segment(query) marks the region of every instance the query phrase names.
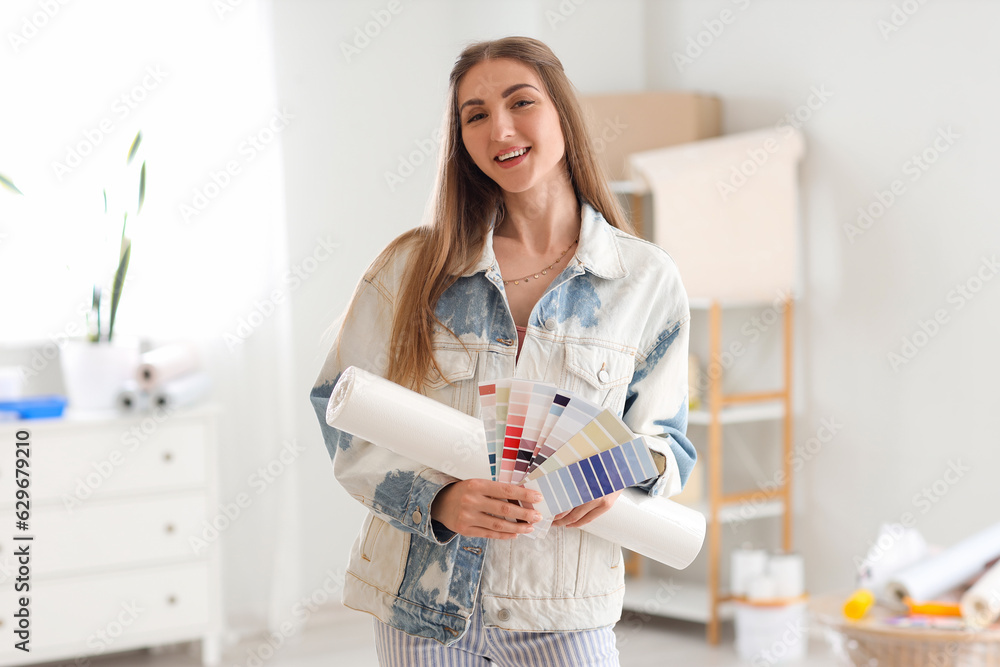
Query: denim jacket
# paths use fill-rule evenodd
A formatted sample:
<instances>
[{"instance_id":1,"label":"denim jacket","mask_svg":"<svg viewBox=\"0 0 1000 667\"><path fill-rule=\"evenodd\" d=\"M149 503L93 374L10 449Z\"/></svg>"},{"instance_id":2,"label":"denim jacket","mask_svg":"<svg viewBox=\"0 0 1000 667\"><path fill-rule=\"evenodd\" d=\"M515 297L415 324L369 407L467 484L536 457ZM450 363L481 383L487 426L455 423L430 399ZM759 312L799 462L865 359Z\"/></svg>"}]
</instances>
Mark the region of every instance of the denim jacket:
<instances>
[{"instance_id":1,"label":"denim jacket","mask_svg":"<svg viewBox=\"0 0 1000 667\"><path fill-rule=\"evenodd\" d=\"M344 605L368 612L401 631L451 644L463 635L477 598L481 600L486 626L523 631L574 631L612 625L620 618L625 588L620 546L575 528L552 527L543 539L494 540L457 535L431 519L430 508L438 491L456 478L421 465L327 425L324 418L331 391L344 368L353 365L385 377L394 302L407 258L401 253L376 275L365 274L355 289L353 317L342 323L339 364L332 349L310 394L338 482L370 510L351 549L343 596ZM492 379L514 377L554 383L615 411L654 453L661 474L638 485L652 495L671 496L680 491L697 459L687 435L689 303L675 264L662 248L612 227L600 214L584 201L577 253L532 309L520 355L515 362L517 336L489 231L480 261L444 292L435 311L446 328L434 331L433 350L444 377L432 370L423 393L470 415L479 417L478 384Z\"/></svg>"}]
</instances>

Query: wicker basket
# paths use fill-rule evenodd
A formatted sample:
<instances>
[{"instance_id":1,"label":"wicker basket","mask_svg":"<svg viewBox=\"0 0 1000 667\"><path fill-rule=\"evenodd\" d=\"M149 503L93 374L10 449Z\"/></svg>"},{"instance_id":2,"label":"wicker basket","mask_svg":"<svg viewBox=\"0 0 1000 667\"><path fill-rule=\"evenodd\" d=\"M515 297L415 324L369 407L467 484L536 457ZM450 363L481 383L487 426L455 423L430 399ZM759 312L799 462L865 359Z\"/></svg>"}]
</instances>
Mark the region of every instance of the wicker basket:
<instances>
[{"instance_id":1,"label":"wicker basket","mask_svg":"<svg viewBox=\"0 0 1000 667\"><path fill-rule=\"evenodd\" d=\"M1000 627L995 627L980 632L892 626L884 623L884 619L895 614L884 608L873 608L865 619L854 621L844 618L841 611L846 595L839 597L816 598L810 605L810 613L824 631L835 653L845 664L860 667L1000 667Z\"/></svg>"}]
</instances>

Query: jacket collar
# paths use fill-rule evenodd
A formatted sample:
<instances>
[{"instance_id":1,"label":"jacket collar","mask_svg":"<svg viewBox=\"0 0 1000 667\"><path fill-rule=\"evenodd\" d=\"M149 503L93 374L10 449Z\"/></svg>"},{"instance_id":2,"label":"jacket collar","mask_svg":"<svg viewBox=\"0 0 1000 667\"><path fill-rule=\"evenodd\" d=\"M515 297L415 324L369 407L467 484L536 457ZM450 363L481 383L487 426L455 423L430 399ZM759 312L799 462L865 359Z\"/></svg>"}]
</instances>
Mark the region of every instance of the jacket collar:
<instances>
[{"instance_id":1,"label":"jacket collar","mask_svg":"<svg viewBox=\"0 0 1000 667\"><path fill-rule=\"evenodd\" d=\"M606 221L601 213L584 200L581 204L581 225L580 238L575 257L579 265L585 270L599 277L607 279L615 279L627 276L629 272L624 262L615 229ZM488 230L482 254L476 264L461 276L466 277L485 271L498 277L500 273L493 248L493 223Z\"/></svg>"}]
</instances>

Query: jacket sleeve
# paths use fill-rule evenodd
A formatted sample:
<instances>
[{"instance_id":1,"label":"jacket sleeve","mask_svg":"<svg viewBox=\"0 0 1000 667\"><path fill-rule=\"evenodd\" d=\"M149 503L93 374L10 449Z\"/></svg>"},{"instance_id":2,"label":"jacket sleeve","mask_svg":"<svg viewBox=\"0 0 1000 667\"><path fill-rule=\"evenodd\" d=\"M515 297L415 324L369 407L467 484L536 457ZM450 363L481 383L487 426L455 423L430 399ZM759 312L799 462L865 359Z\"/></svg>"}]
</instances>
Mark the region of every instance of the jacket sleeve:
<instances>
[{"instance_id":1,"label":"jacket sleeve","mask_svg":"<svg viewBox=\"0 0 1000 667\"><path fill-rule=\"evenodd\" d=\"M438 492L456 478L393 453L389 450L328 425L324 417L333 388L344 369L353 365L385 378L387 372L389 343L393 310L391 295L376 276L362 279L355 291L349 319L342 319L340 335L331 350L310 394L311 402L318 418L327 450L332 460L335 478L354 498L394 526L444 545L456 536L431 518L431 506Z\"/></svg>"},{"instance_id":2,"label":"jacket sleeve","mask_svg":"<svg viewBox=\"0 0 1000 667\"><path fill-rule=\"evenodd\" d=\"M645 490L652 496L672 496L680 492L688 478L697 458L695 449L686 435L688 415L688 351L690 318L687 299L681 286L679 303L674 303L668 321L662 324L650 343L637 353L635 371L628 387L622 419L635 435L640 435L651 451L659 469L659 475L636 486Z\"/></svg>"}]
</instances>

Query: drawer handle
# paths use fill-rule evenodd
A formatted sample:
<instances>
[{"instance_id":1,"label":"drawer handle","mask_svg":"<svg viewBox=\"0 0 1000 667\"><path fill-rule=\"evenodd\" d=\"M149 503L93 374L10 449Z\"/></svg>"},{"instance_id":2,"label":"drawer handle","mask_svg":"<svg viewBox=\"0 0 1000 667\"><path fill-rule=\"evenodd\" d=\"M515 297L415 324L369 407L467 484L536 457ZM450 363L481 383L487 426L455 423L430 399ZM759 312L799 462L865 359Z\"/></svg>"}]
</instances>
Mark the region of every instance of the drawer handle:
<instances>
[{"instance_id":1,"label":"drawer handle","mask_svg":"<svg viewBox=\"0 0 1000 667\"><path fill-rule=\"evenodd\" d=\"M173 595L169 595L167 599L168 604L173 605L177 604L177 597Z\"/></svg>"},{"instance_id":2,"label":"drawer handle","mask_svg":"<svg viewBox=\"0 0 1000 667\"><path fill-rule=\"evenodd\" d=\"M175 529L174 525L172 523L168 523L165 527L165 531L168 533L173 533Z\"/></svg>"},{"instance_id":3,"label":"drawer handle","mask_svg":"<svg viewBox=\"0 0 1000 667\"><path fill-rule=\"evenodd\" d=\"M173 457L171 452L168 451L163 453L163 458L165 462L169 462L171 461Z\"/></svg>"}]
</instances>

